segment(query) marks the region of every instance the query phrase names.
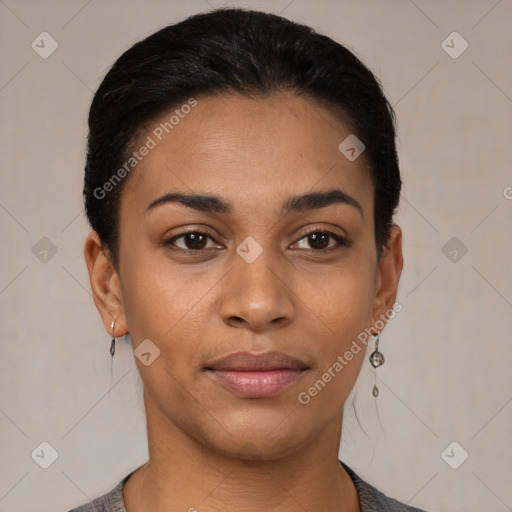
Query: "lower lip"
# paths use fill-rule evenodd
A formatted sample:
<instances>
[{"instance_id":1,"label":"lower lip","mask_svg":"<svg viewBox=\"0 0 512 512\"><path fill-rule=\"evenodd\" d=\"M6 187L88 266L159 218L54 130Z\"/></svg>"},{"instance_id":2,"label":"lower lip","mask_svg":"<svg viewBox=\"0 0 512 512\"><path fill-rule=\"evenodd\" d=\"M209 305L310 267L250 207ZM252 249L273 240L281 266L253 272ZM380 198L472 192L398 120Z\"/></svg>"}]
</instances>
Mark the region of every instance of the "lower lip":
<instances>
[{"instance_id":1,"label":"lower lip","mask_svg":"<svg viewBox=\"0 0 512 512\"><path fill-rule=\"evenodd\" d=\"M284 369L264 371L244 371L222 370L211 370L208 372L213 374L219 382L239 396L246 398L264 398L273 396L277 394L285 388L296 381L302 374L304 370Z\"/></svg>"}]
</instances>

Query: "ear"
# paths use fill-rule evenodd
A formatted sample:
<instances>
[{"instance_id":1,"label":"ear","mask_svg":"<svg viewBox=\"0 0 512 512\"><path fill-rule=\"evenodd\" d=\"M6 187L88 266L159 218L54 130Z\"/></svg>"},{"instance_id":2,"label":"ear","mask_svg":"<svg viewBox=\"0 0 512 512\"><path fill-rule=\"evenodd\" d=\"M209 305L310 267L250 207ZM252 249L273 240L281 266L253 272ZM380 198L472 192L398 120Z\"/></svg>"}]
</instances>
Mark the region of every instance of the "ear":
<instances>
[{"instance_id":1,"label":"ear","mask_svg":"<svg viewBox=\"0 0 512 512\"><path fill-rule=\"evenodd\" d=\"M389 311L392 311L396 299L398 284L401 274L403 266L402 243L402 233L401 228L397 225L393 225L391 229L387 247L383 248L382 256L379 262L377 271L376 290L373 306L373 324L379 324L386 323L389 315ZM375 332L383 329L378 329L374 327Z\"/></svg>"},{"instance_id":2,"label":"ear","mask_svg":"<svg viewBox=\"0 0 512 512\"><path fill-rule=\"evenodd\" d=\"M123 304L120 281L118 274L114 268L109 256L108 250L102 243L97 232L91 231L86 239L84 247L84 255L88 270L93 299L100 314L107 333L113 334L117 337L125 335L128 332ZM112 333L112 322L115 322L114 329L114 333Z\"/></svg>"}]
</instances>

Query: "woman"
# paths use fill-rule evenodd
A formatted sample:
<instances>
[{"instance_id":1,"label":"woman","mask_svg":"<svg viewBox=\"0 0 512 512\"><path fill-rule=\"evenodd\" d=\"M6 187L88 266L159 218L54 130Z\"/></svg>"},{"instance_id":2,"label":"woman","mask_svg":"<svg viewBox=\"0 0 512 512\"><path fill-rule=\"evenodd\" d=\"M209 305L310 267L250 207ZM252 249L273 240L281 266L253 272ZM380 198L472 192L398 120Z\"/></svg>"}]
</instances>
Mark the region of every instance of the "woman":
<instances>
[{"instance_id":1,"label":"woman","mask_svg":"<svg viewBox=\"0 0 512 512\"><path fill-rule=\"evenodd\" d=\"M106 75L91 104L84 193L87 216L93 230L85 242L85 254L94 300L112 341L110 353L115 354L115 338L129 334L143 384L150 460L126 476L111 492L74 511L326 511L418 511L383 495L338 460L344 404L366 359L364 347L375 337L370 359L375 368L385 361L378 349L378 335L394 312L397 287L402 268L401 230L393 221L401 186L395 143L394 114L373 74L346 48L304 26L270 14L228 8L194 16L154 33L125 52Z\"/></svg>"}]
</instances>

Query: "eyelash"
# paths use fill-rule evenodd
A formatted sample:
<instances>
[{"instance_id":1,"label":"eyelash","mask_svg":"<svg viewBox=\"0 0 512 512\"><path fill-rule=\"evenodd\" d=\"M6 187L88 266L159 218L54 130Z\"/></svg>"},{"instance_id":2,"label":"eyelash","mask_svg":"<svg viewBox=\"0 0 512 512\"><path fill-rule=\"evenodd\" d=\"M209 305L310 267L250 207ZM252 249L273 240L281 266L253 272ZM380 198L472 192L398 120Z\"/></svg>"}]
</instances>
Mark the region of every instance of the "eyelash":
<instances>
[{"instance_id":1,"label":"eyelash","mask_svg":"<svg viewBox=\"0 0 512 512\"><path fill-rule=\"evenodd\" d=\"M313 228L305 233L302 237L295 242L294 245L310 235L317 234L328 235L337 242L338 246L334 246L323 249L305 249L318 254L323 253L328 253L329 254L344 247L347 248L351 245L351 242L345 238L333 232L316 228ZM190 230L174 236L163 242L163 246L172 246L175 242L177 240L189 234L205 235L211 240L216 241L207 232L196 230ZM189 255L197 255L202 252L205 253L213 248L190 250L192 249L185 249L177 247L173 247L173 249Z\"/></svg>"}]
</instances>

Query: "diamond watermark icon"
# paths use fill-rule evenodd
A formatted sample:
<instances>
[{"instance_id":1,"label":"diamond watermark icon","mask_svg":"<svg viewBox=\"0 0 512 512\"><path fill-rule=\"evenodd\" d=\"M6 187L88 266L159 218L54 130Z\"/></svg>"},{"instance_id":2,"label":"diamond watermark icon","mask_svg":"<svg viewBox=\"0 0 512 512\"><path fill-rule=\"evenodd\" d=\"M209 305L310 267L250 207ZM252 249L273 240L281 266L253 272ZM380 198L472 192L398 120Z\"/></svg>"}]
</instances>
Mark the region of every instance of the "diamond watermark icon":
<instances>
[{"instance_id":1,"label":"diamond watermark icon","mask_svg":"<svg viewBox=\"0 0 512 512\"><path fill-rule=\"evenodd\" d=\"M459 238L454 236L443 246L441 250L443 253L451 262L456 263L460 261L465 255L468 251L467 247Z\"/></svg>"},{"instance_id":2,"label":"diamond watermark icon","mask_svg":"<svg viewBox=\"0 0 512 512\"><path fill-rule=\"evenodd\" d=\"M58 457L58 452L47 441L43 441L35 448L31 454L31 457L41 468L46 469L52 465L56 461Z\"/></svg>"},{"instance_id":3,"label":"diamond watermark icon","mask_svg":"<svg viewBox=\"0 0 512 512\"><path fill-rule=\"evenodd\" d=\"M453 469L457 469L459 467L465 462L469 455L467 451L458 443L458 442L454 441L445 448L441 454L441 458Z\"/></svg>"},{"instance_id":4,"label":"diamond watermark icon","mask_svg":"<svg viewBox=\"0 0 512 512\"><path fill-rule=\"evenodd\" d=\"M353 161L357 159L365 150L365 146L363 142L354 134L350 134L339 144L338 149L348 160Z\"/></svg>"},{"instance_id":5,"label":"diamond watermark icon","mask_svg":"<svg viewBox=\"0 0 512 512\"><path fill-rule=\"evenodd\" d=\"M467 49L469 46L468 42L457 32L455 31L450 34L442 41L441 46L442 48L451 58L456 59L460 57Z\"/></svg>"},{"instance_id":6,"label":"diamond watermark icon","mask_svg":"<svg viewBox=\"0 0 512 512\"><path fill-rule=\"evenodd\" d=\"M134 350L134 354L145 366L149 366L151 364L159 357L161 352L159 348L149 339L144 339Z\"/></svg>"},{"instance_id":7,"label":"diamond watermark icon","mask_svg":"<svg viewBox=\"0 0 512 512\"><path fill-rule=\"evenodd\" d=\"M46 237L42 237L32 248L33 253L42 263L46 263L56 254L58 250L56 245L52 241Z\"/></svg>"},{"instance_id":8,"label":"diamond watermark icon","mask_svg":"<svg viewBox=\"0 0 512 512\"><path fill-rule=\"evenodd\" d=\"M46 59L51 56L58 47L58 43L49 33L44 31L40 34L32 41L31 46L32 48L41 58Z\"/></svg>"},{"instance_id":9,"label":"diamond watermark icon","mask_svg":"<svg viewBox=\"0 0 512 512\"><path fill-rule=\"evenodd\" d=\"M254 238L250 236L246 238L237 246L236 251L247 263L251 263L256 260L263 251L263 249Z\"/></svg>"}]
</instances>

